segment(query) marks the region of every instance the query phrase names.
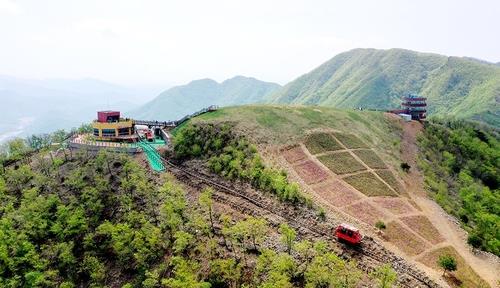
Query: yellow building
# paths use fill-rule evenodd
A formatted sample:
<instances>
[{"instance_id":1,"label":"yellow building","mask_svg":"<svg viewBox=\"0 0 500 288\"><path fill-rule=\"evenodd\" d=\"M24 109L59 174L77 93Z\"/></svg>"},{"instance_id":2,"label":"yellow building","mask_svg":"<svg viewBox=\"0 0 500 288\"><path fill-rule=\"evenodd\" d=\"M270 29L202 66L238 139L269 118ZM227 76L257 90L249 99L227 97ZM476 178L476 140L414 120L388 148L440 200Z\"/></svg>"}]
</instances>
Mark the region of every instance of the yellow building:
<instances>
[{"instance_id":1,"label":"yellow building","mask_svg":"<svg viewBox=\"0 0 500 288\"><path fill-rule=\"evenodd\" d=\"M134 132L133 125L133 121L130 119L126 119L120 118L120 112L116 111L99 111L97 119L92 124L93 130L93 134L98 140L117 141L133 141L138 139Z\"/></svg>"}]
</instances>

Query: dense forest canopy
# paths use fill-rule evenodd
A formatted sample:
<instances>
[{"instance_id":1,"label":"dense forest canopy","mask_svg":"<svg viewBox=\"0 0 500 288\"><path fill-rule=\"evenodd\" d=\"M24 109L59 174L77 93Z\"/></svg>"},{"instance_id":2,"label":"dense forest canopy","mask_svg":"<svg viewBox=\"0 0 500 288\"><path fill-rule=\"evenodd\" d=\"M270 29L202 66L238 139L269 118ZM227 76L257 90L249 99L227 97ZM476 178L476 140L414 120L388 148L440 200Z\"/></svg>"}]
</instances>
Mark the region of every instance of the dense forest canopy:
<instances>
[{"instance_id":1,"label":"dense forest canopy","mask_svg":"<svg viewBox=\"0 0 500 288\"><path fill-rule=\"evenodd\" d=\"M469 232L468 242L473 245L500 256L500 139L497 131L487 127L472 123L460 121L443 121L435 120L427 124L423 134L419 141L422 151L422 157L419 163L425 173L425 181L432 195L441 206L449 213L459 218Z\"/></svg>"}]
</instances>

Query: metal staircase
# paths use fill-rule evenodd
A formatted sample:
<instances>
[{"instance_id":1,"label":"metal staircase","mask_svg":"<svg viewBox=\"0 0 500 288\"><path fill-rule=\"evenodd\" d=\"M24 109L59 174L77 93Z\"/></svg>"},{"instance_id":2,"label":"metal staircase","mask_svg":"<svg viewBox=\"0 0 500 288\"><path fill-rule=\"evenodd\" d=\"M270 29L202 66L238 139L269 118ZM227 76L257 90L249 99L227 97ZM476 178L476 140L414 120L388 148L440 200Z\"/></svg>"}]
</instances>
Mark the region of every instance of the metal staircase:
<instances>
[{"instance_id":1,"label":"metal staircase","mask_svg":"<svg viewBox=\"0 0 500 288\"><path fill-rule=\"evenodd\" d=\"M161 157L158 151L147 142L146 142L142 140L137 143L138 145L143 151L146 155L146 157L149 162L151 167L154 171L159 172L165 171L165 167L162 162Z\"/></svg>"}]
</instances>

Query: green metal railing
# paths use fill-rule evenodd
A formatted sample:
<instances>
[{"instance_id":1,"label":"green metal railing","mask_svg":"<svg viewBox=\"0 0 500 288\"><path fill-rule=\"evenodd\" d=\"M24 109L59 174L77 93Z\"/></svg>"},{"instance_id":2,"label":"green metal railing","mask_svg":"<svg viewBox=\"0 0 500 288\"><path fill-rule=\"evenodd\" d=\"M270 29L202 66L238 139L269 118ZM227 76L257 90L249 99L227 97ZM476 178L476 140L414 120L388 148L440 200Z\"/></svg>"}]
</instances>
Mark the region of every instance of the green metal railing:
<instances>
[{"instance_id":1,"label":"green metal railing","mask_svg":"<svg viewBox=\"0 0 500 288\"><path fill-rule=\"evenodd\" d=\"M149 162L151 167L154 171L159 172L165 171L165 167L162 162L159 152L153 147L148 143L144 141L141 141L137 143L138 145L143 151L146 155L147 159Z\"/></svg>"}]
</instances>

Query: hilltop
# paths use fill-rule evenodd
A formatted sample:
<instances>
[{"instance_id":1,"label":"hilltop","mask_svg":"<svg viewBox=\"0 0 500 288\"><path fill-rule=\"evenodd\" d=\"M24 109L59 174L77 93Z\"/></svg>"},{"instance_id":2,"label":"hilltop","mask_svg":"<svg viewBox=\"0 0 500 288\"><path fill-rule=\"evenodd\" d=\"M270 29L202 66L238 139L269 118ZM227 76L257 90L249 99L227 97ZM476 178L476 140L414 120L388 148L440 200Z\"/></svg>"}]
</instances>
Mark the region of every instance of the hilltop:
<instances>
[{"instance_id":1,"label":"hilltop","mask_svg":"<svg viewBox=\"0 0 500 288\"><path fill-rule=\"evenodd\" d=\"M399 254L418 262L422 269L434 269L433 275L439 279L440 272L436 264L438 257L443 254L452 254L460 264L459 271L454 275L467 287L476 287L485 284L477 274L494 284L496 278L493 267L498 267L498 262L482 259L470 252L470 248L463 238L464 231L447 217L438 205L428 198L433 197L447 210L440 197L444 197L442 189L436 197L435 186L428 188L430 179L426 173L425 178L417 168L418 146L416 139L424 128L417 122L406 123L394 115L372 111L341 110L336 108L301 106L251 106L230 107L196 117L176 131L184 149L194 149L193 155L216 155L208 158L207 167L227 177L245 179L253 175L251 161L238 158L240 154L233 147L223 148L222 152L214 153L209 147L220 140L205 135L224 135L219 133L210 132L211 127L222 127L241 135L257 146L266 164L285 170L290 180L299 184L306 197L310 197L314 204L325 209L327 217L354 224L366 234L380 239ZM458 200L452 198L463 219L475 219L464 224L471 235L481 235L481 239L474 238L475 244L485 238L492 239L491 246L495 247L495 226L484 226L477 216ZM491 214L492 219L487 225L494 222L494 209L487 205L484 199L475 208ZM487 151L483 149L487 143L481 143L481 152L474 152L486 160L495 149L494 145ZM442 160L430 159L426 167L440 167ZM494 201L494 192L480 197ZM463 150L472 148L466 146L451 148ZM189 129L187 133L180 132L190 126L198 127ZM478 138L469 141L480 143ZM377 224L384 227L379 231ZM482 181L479 177L473 181ZM455 124L458 130L461 125ZM445 156L453 151L449 150Z\"/></svg>"},{"instance_id":2,"label":"hilltop","mask_svg":"<svg viewBox=\"0 0 500 288\"><path fill-rule=\"evenodd\" d=\"M250 77L237 76L219 83L211 79L205 79L195 80L185 85L173 87L165 91L149 102L130 112L130 116L141 119L175 120L211 105L218 105L222 106L237 105L262 102L263 98L276 91L281 87L277 84L258 80Z\"/></svg>"},{"instance_id":3,"label":"hilltop","mask_svg":"<svg viewBox=\"0 0 500 288\"><path fill-rule=\"evenodd\" d=\"M500 68L494 64L469 58L449 57L437 54L423 53L400 49L381 50L373 49L356 49L339 54L310 72L285 85L282 89L266 98L271 103L303 104L351 108L360 107L372 109L388 109L400 106L400 98L408 93L418 93L428 98L428 111L430 115L451 116L476 120L499 126L500 110L498 102L500 91Z\"/></svg>"}]
</instances>

